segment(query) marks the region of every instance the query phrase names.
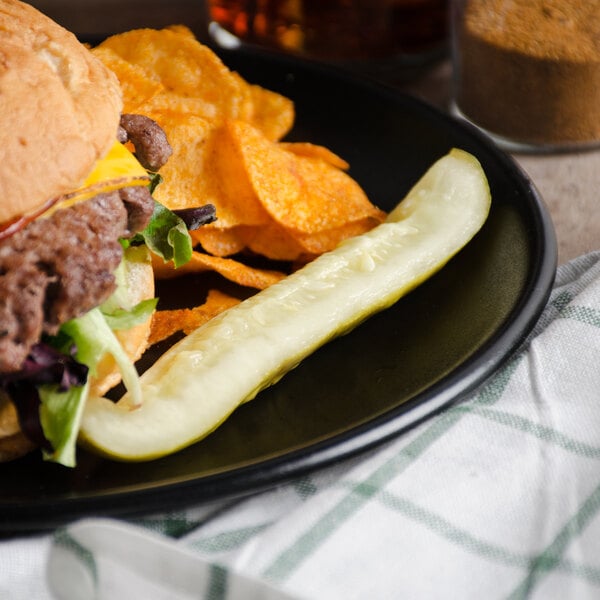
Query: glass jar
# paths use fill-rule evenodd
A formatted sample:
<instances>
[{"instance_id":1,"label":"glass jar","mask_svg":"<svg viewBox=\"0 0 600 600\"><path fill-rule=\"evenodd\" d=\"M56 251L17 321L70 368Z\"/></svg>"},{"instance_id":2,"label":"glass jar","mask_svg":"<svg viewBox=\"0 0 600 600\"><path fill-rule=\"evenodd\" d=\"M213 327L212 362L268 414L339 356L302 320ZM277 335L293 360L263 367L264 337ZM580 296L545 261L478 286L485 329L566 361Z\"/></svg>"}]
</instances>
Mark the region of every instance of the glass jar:
<instances>
[{"instance_id":1,"label":"glass jar","mask_svg":"<svg viewBox=\"0 0 600 600\"><path fill-rule=\"evenodd\" d=\"M452 0L453 111L489 133L502 147L513 150L548 150L578 148L597 145L600 140L600 0Z\"/></svg>"}]
</instances>

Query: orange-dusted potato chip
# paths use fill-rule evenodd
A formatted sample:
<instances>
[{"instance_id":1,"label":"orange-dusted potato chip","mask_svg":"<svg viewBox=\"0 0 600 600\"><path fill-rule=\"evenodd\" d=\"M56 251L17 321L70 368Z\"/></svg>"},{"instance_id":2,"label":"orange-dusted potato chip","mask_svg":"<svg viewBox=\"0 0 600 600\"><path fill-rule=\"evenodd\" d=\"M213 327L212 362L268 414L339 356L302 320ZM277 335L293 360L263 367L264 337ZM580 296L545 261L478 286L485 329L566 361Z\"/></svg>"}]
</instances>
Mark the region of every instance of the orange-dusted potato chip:
<instances>
[{"instance_id":1,"label":"orange-dusted potato chip","mask_svg":"<svg viewBox=\"0 0 600 600\"><path fill-rule=\"evenodd\" d=\"M308 142L281 142L280 147L299 156L320 159L337 168L345 171L349 169L349 163L326 147Z\"/></svg>"},{"instance_id":2,"label":"orange-dusted potato chip","mask_svg":"<svg viewBox=\"0 0 600 600\"><path fill-rule=\"evenodd\" d=\"M146 104L154 98L164 90L163 86L159 80L153 77L140 67L125 60L108 47L96 47L91 50L118 78L123 94L124 105L123 112L126 113L138 112L140 107Z\"/></svg>"},{"instance_id":3,"label":"orange-dusted potato chip","mask_svg":"<svg viewBox=\"0 0 600 600\"><path fill-rule=\"evenodd\" d=\"M301 183L302 191L299 204L295 210L294 217L282 224L303 233L313 233L342 227L351 222L372 218L375 224L384 220L387 215L371 203L359 184L345 172L322 160L297 156L294 165L295 172Z\"/></svg>"},{"instance_id":4,"label":"orange-dusted potato chip","mask_svg":"<svg viewBox=\"0 0 600 600\"><path fill-rule=\"evenodd\" d=\"M158 111L146 113L158 122L164 130L173 149L173 154L160 171L164 181L154 190L154 198L172 210L199 206L210 203L215 206L217 217L215 227L225 229L244 224L256 225L269 223L270 217L258 199L245 170L239 148L234 144L225 127L218 127L209 120L189 114L183 114L171 111Z\"/></svg>"},{"instance_id":5,"label":"orange-dusted potato chip","mask_svg":"<svg viewBox=\"0 0 600 600\"><path fill-rule=\"evenodd\" d=\"M339 227L349 222L371 217L380 221L386 215L371 203L362 189L348 174L319 158L310 158L293 153L276 143L268 141L260 131L241 121L232 121L227 124L229 133L243 156L245 169L260 202L273 219L284 227L305 234Z\"/></svg>"},{"instance_id":6,"label":"orange-dusted potato chip","mask_svg":"<svg viewBox=\"0 0 600 600\"><path fill-rule=\"evenodd\" d=\"M209 159L212 137L215 130L210 120L194 115L168 111L147 112L164 130L173 150L172 156L160 170L163 181L156 188L153 193L156 200L173 210L200 206L211 203L219 197L220 193L212 184L219 184L215 179L205 177L205 173L211 170L206 164Z\"/></svg>"},{"instance_id":7,"label":"orange-dusted potato chip","mask_svg":"<svg viewBox=\"0 0 600 600\"><path fill-rule=\"evenodd\" d=\"M298 262L305 263L334 248L345 239L364 233L380 223L380 220L369 217L360 220L348 222L337 228L306 234L299 233L282 227L274 223L268 226L254 227L240 227L235 230L238 237L250 251L273 260Z\"/></svg>"},{"instance_id":8,"label":"orange-dusted potato chip","mask_svg":"<svg viewBox=\"0 0 600 600\"><path fill-rule=\"evenodd\" d=\"M274 222L267 225L261 226L252 226L236 228L236 232L239 238L244 241L245 246L253 252L273 260L284 261L289 261L306 260L310 258L314 258L314 255L307 257L307 249L293 237L288 230Z\"/></svg>"},{"instance_id":9,"label":"orange-dusted potato chip","mask_svg":"<svg viewBox=\"0 0 600 600\"><path fill-rule=\"evenodd\" d=\"M246 248L246 244L244 239L240 237L239 232L240 227L223 228L211 226L212 227L203 226L196 230L190 232L194 244L200 244L206 252L215 256L224 257L239 253Z\"/></svg>"},{"instance_id":10,"label":"orange-dusted potato chip","mask_svg":"<svg viewBox=\"0 0 600 600\"><path fill-rule=\"evenodd\" d=\"M247 171L242 150L230 133L231 121L225 121L224 125L215 131L211 142L208 168L202 175L218 192L214 201L218 220L214 227L225 228L234 227L240 225L263 225L269 223L271 219L264 207L259 201ZM271 178L273 173L265 173L265 177Z\"/></svg>"},{"instance_id":11,"label":"orange-dusted potato chip","mask_svg":"<svg viewBox=\"0 0 600 600\"><path fill-rule=\"evenodd\" d=\"M129 64L134 70L131 85L123 85L125 103L137 106L136 111L144 115L148 111L167 110L195 114L218 122L225 118L234 118L246 121L261 129L269 139L280 140L292 127L294 120L294 103L288 98L275 92L247 82L239 74L228 69L211 49L199 42L188 28L182 25L175 25L160 30L152 29L138 29L115 35L102 42L94 51L110 63L106 65L126 75L127 71L123 63ZM159 92L141 102L137 99L144 96L143 90L136 90L136 86L144 83L139 74L162 85Z\"/></svg>"},{"instance_id":12,"label":"orange-dusted potato chip","mask_svg":"<svg viewBox=\"0 0 600 600\"><path fill-rule=\"evenodd\" d=\"M228 280L243 286L258 289L264 289L284 278L286 274L279 271L255 268L229 258L216 257L201 252L193 251L191 261L175 270L171 262L166 263L158 259L153 259L154 274L159 279L168 279L182 275L213 271L218 273Z\"/></svg>"},{"instance_id":13,"label":"orange-dusted potato chip","mask_svg":"<svg viewBox=\"0 0 600 600\"><path fill-rule=\"evenodd\" d=\"M196 40L191 33L181 33L186 30L181 26L176 28L154 29L138 29L111 36L100 44L99 48L109 48L125 60L142 68L161 82L167 94L172 93L180 96L201 99L206 110L199 115L214 119L220 115L241 118L250 118L252 113L252 104L250 86L230 71L213 51Z\"/></svg>"},{"instance_id":14,"label":"orange-dusted potato chip","mask_svg":"<svg viewBox=\"0 0 600 600\"><path fill-rule=\"evenodd\" d=\"M266 138L259 130L244 122L231 120L226 122L222 130L223 134L222 159L230 162L222 171L223 177L237 176L238 169L248 183L257 206L271 218L279 216L276 211L271 211L271 204L284 206L285 210L293 211L301 191L300 182L291 167L291 154L278 149L277 145ZM256 224L246 221L240 220L240 224ZM235 157L235 166L229 157Z\"/></svg>"},{"instance_id":15,"label":"orange-dusted potato chip","mask_svg":"<svg viewBox=\"0 0 600 600\"><path fill-rule=\"evenodd\" d=\"M252 98L253 108L252 116L249 121L253 126L261 130L267 138L273 141L281 140L292 128L295 118L295 109L293 101L282 95L257 85L251 85L250 89Z\"/></svg>"},{"instance_id":16,"label":"orange-dusted potato chip","mask_svg":"<svg viewBox=\"0 0 600 600\"><path fill-rule=\"evenodd\" d=\"M189 38L190 39L196 41L197 39L195 35L190 28L184 25L180 24L173 24L164 28L175 33L178 35Z\"/></svg>"},{"instance_id":17,"label":"orange-dusted potato chip","mask_svg":"<svg viewBox=\"0 0 600 600\"><path fill-rule=\"evenodd\" d=\"M216 124L221 121L224 117L219 111L219 107L212 102L200 96L196 97L183 96L177 93L163 91L152 98L148 101L143 103L138 106L138 112L142 114L147 114L156 111L169 111L184 114L189 114L202 117L211 121Z\"/></svg>"},{"instance_id":18,"label":"orange-dusted potato chip","mask_svg":"<svg viewBox=\"0 0 600 600\"><path fill-rule=\"evenodd\" d=\"M341 242L351 237L359 235L368 231L380 223L382 220L371 217L366 217L359 220L349 222L339 227L320 231L309 234L295 234L294 239L303 250L304 254L313 258L325 252L332 250ZM300 260L303 255L299 255Z\"/></svg>"},{"instance_id":19,"label":"orange-dusted potato chip","mask_svg":"<svg viewBox=\"0 0 600 600\"><path fill-rule=\"evenodd\" d=\"M223 311L239 303L239 299L217 290L209 290L206 302L199 306L188 309L160 310L153 314L148 344L152 345L164 340L180 331L187 335Z\"/></svg>"}]
</instances>

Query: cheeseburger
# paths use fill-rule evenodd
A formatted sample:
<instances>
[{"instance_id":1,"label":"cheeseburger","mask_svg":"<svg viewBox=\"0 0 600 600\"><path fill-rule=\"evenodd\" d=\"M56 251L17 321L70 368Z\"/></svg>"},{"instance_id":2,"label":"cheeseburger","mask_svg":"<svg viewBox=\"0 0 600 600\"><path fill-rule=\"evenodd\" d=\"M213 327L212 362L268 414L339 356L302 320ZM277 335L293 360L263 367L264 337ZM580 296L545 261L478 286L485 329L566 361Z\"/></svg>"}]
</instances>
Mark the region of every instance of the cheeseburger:
<instances>
[{"instance_id":1,"label":"cheeseburger","mask_svg":"<svg viewBox=\"0 0 600 600\"><path fill-rule=\"evenodd\" d=\"M122 114L121 90L116 77L69 32L27 4L14 0L0 1L0 460L10 460L41 446L46 458L68 465L74 464L74 447L84 401L89 393L102 394L121 380L134 396L139 385L133 363L144 351L154 304L153 275L143 233L157 213L155 200L151 197L149 172L156 172L169 156L170 149L161 129L146 117Z\"/></svg>"}]
</instances>

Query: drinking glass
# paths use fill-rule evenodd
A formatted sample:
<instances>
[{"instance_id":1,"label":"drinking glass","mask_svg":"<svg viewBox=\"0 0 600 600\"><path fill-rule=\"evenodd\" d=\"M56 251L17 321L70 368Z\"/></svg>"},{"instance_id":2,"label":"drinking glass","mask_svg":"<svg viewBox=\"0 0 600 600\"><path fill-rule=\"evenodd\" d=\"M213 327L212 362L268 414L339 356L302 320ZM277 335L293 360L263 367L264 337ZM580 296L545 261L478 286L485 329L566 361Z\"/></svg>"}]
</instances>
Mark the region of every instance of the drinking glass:
<instances>
[{"instance_id":1,"label":"drinking glass","mask_svg":"<svg viewBox=\"0 0 600 600\"><path fill-rule=\"evenodd\" d=\"M446 50L447 28L447 0L207 0L210 36L219 46L232 47L247 44L321 61L347 66L381 76L397 76L402 67L419 66L439 58Z\"/></svg>"}]
</instances>

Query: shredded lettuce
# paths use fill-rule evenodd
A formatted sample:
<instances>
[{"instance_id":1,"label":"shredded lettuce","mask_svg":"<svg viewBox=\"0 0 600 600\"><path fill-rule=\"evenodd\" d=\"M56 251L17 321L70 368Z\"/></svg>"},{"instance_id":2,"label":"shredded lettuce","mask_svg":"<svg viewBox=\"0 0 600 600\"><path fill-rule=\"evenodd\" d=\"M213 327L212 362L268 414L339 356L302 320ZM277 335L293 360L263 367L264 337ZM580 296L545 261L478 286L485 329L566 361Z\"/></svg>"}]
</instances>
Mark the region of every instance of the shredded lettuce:
<instances>
[{"instance_id":1,"label":"shredded lettuce","mask_svg":"<svg viewBox=\"0 0 600 600\"><path fill-rule=\"evenodd\" d=\"M76 347L75 358L78 362L87 366L91 375L95 374L99 362L107 352L113 356L121 372L123 383L131 395L134 404L142 404L141 388L137 371L114 334L109 321L112 320L118 327L128 328L147 319L155 308L156 300L142 301L130 311L120 310L118 315L105 316L99 308L93 309L81 317L72 320L64 324L61 329L62 335L68 337ZM74 385L65 390L56 384L40 386L40 420L46 439L52 444L53 452L44 451L45 458L68 466L75 465L75 448L84 406L87 398L88 382L84 385Z\"/></svg>"},{"instance_id":2,"label":"shredded lettuce","mask_svg":"<svg viewBox=\"0 0 600 600\"><path fill-rule=\"evenodd\" d=\"M141 390L137 371L116 337L99 308L95 308L81 317L72 320L64 324L62 328L64 332L72 338L77 348L75 358L90 368L90 375L94 375L99 362L106 353L112 354L121 372L124 384L132 395L136 404L141 403Z\"/></svg>"}]
</instances>

